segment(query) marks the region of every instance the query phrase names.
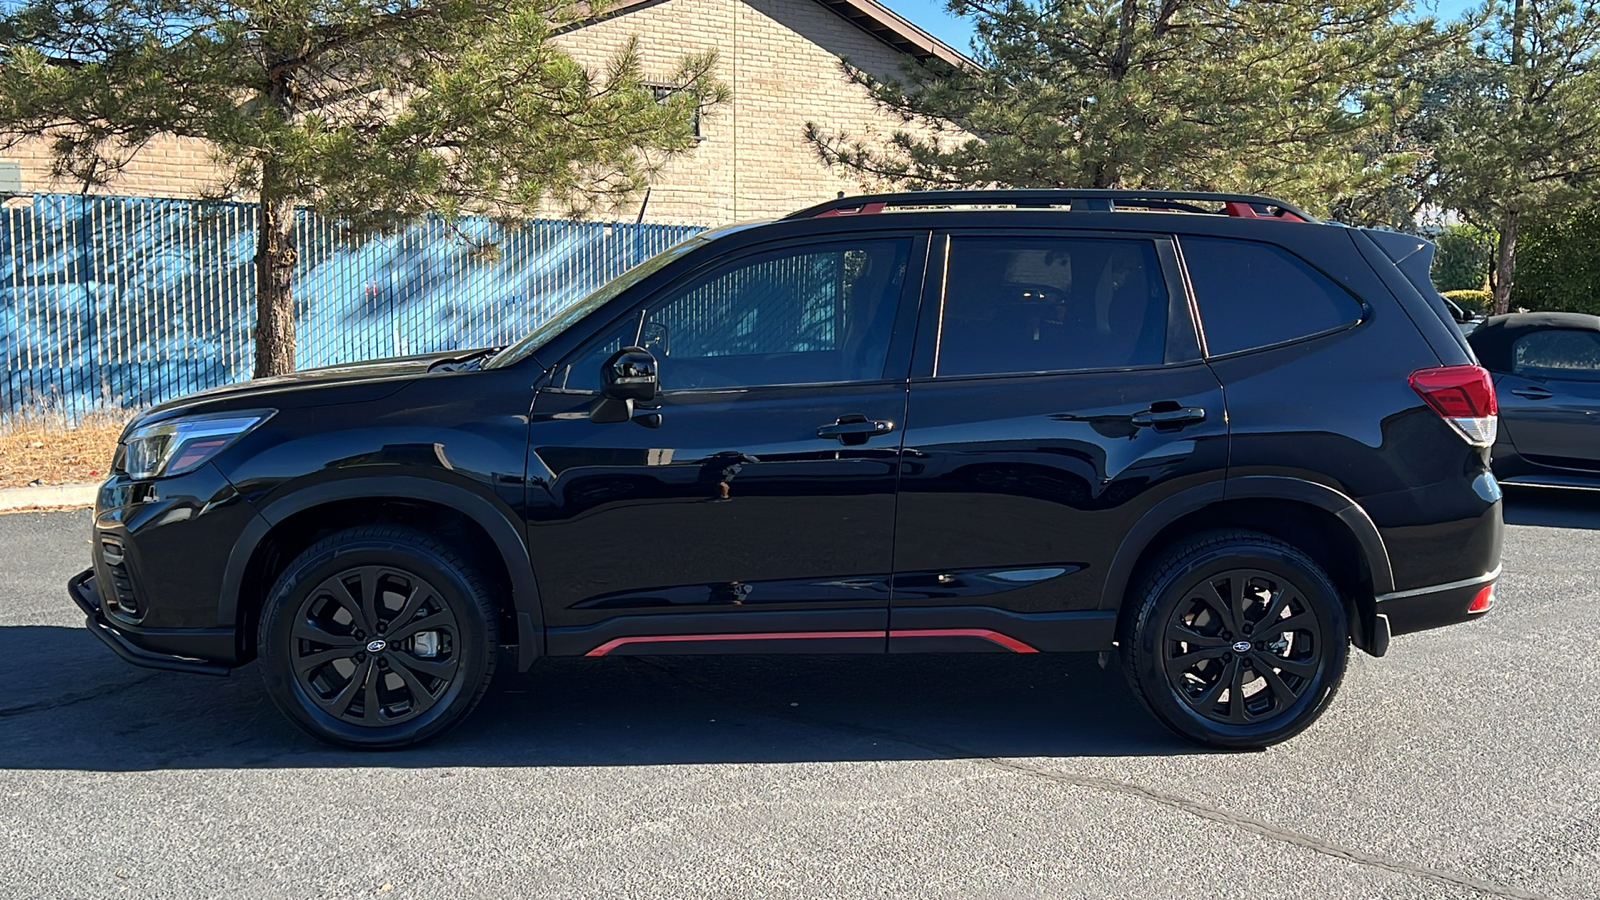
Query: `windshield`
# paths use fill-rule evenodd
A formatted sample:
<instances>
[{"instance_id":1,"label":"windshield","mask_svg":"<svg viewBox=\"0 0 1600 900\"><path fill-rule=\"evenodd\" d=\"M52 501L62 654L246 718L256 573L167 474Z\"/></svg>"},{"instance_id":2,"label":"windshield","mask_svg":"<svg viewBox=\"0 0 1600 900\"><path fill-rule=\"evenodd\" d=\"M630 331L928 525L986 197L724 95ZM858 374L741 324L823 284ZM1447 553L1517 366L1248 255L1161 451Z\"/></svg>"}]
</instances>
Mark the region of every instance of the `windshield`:
<instances>
[{"instance_id":1,"label":"windshield","mask_svg":"<svg viewBox=\"0 0 1600 900\"><path fill-rule=\"evenodd\" d=\"M705 243L715 232L707 232L691 237L637 265L572 305L562 310L520 340L497 353L484 364L484 368L500 368L515 364L533 355L540 347L575 323L596 310L629 288L674 260Z\"/></svg>"}]
</instances>

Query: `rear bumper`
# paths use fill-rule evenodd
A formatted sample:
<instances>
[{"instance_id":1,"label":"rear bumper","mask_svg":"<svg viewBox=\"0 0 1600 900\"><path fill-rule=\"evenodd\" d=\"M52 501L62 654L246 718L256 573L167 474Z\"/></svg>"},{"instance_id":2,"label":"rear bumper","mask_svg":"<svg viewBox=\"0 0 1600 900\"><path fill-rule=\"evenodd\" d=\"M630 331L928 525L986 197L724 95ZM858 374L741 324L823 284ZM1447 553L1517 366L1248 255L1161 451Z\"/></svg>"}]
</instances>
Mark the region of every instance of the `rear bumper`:
<instances>
[{"instance_id":1,"label":"rear bumper","mask_svg":"<svg viewBox=\"0 0 1600 900\"><path fill-rule=\"evenodd\" d=\"M1498 565L1494 570L1481 576L1450 583L1380 595L1375 600L1375 613L1387 617L1390 633L1396 635L1452 625L1480 617L1489 607L1473 613L1468 609L1483 590L1492 586L1502 572Z\"/></svg>"},{"instance_id":2,"label":"rear bumper","mask_svg":"<svg viewBox=\"0 0 1600 900\"><path fill-rule=\"evenodd\" d=\"M198 674L226 676L232 667L214 661L220 652L231 653L234 637L232 629L143 629L111 621L102 610L94 569L87 569L68 581L68 594L87 616L87 629L124 660L140 667Z\"/></svg>"}]
</instances>

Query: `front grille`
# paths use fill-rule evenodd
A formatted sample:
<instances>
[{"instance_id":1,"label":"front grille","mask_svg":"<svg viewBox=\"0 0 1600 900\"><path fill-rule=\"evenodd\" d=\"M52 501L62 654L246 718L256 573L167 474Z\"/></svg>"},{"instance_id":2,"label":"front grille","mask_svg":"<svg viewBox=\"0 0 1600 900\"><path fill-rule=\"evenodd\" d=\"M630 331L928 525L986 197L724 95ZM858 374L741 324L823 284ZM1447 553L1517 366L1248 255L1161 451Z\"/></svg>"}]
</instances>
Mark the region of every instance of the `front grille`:
<instances>
[{"instance_id":1,"label":"front grille","mask_svg":"<svg viewBox=\"0 0 1600 900\"><path fill-rule=\"evenodd\" d=\"M108 612L121 612L124 616L138 619L142 614L133 585L123 546L117 538L102 536L101 541L101 555L109 582L101 593Z\"/></svg>"}]
</instances>

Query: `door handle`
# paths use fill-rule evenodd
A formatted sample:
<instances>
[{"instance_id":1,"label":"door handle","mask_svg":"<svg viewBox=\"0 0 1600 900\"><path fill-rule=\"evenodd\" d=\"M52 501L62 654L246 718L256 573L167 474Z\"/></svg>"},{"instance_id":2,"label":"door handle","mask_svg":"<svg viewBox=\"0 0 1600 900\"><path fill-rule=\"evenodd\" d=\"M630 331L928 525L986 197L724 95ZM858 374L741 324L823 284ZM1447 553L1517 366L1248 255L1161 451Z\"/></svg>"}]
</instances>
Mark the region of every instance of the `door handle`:
<instances>
[{"instance_id":1,"label":"door handle","mask_svg":"<svg viewBox=\"0 0 1600 900\"><path fill-rule=\"evenodd\" d=\"M1539 400L1552 398L1553 393L1547 389L1535 386L1521 387L1512 389L1511 393L1527 399Z\"/></svg>"},{"instance_id":2,"label":"door handle","mask_svg":"<svg viewBox=\"0 0 1600 900\"><path fill-rule=\"evenodd\" d=\"M1206 409L1197 407L1176 407L1178 408L1150 409L1134 414L1130 417L1132 424L1143 427L1148 426L1160 427L1167 426L1180 426L1203 421L1206 417Z\"/></svg>"},{"instance_id":3,"label":"door handle","mask_svg":"<svg viewBox=\"0 0 1600 900\"><path fill-rule=\"evenodd\" d=\"M893 422L882 420L868 420L865 416L857 414L841 416L835 423L821 426L817 430L817 435L821 438L838 440L847 445L865 444L869 437L891 433L895 427Z\"/></svg>"}]
</instances>

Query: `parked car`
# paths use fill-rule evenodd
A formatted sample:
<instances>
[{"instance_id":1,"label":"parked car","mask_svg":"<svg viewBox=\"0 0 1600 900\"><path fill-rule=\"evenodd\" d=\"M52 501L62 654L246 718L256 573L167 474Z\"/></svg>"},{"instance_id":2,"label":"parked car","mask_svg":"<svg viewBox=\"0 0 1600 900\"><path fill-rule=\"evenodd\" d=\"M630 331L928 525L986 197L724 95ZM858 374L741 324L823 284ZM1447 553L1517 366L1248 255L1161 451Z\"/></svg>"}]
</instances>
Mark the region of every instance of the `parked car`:
<instances>
[{"instance_id":1,"label":"parked car","mask_svg":"<svg viewBox=\"0 0 1600 900\"><path fill-rule=\"evenodd\" d=\"M129 424L95 508L92 566L68 585L95 634L135 665L219 675L256 659L272 699L292 721L320 739L358 747L398 747L434 737L462 719L483 694L501 656L523 671L543 656L606 658L641 653L1116 652L1137 697L1169 728L1202 744L1251 749L1286 739L1310 725L1335 696L1351 644L1380 657L1394 635L1469 620L1489 608L1501 564L1501 493L1488 467L1497 414L1491 386L1427 279L1431 244L1403 235L1323 224L1279 199L1235 195L1107 191L969 191L842 198L774 222L712 230L645 262L508 348L337 367L239 384L156 406Z\"/></svg>"},{"instance_id":2,"label":"parked car","mask_svg":"<svg viewBox=\"0 0 1600 900\"><path fill-rule=\"evenodd\" d=\"M1492 373L1503 419L1491 455L1497 476L1506 484L1558 487L1600 488L1600 317L1573 313L1520 313L1491 317L1467 337L1481 364Z\"/></svg>"},{"instance_id":3,"label":"parked car","mask_svg":"<svg viewBox=\"0 0 1600 900\"><path fill-rule=\"evenodd\" d=\"M1482 324L1485 318L1482 314L1470 311L1462 307L1450 298L1440 295L1440 299L1449 311L1452 319L1464 335L1469 335Z\"/></svg>"}]
</instances>

